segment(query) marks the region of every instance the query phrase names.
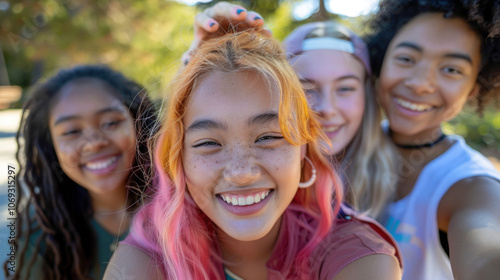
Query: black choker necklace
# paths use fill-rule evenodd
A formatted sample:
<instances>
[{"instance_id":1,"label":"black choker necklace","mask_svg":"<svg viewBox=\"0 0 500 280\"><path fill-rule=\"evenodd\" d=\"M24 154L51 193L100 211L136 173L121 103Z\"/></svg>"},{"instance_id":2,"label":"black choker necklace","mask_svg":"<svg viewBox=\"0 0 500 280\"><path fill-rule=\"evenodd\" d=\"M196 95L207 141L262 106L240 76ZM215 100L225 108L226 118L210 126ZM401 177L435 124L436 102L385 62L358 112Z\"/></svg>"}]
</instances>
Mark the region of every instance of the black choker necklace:
<instances>
[{"instance_id":1,"label":"black choker necklace","mask_svg":"<svg viewBox=\"0 0 500 280\"><path fill-rule=\"evenodd\" d=\"M408 144L401 144L395 143L396 146L400 148L407 149L417 149L428 148L432 147L446 139L447 135L443 134L439 137L439 138L432 142L421 144L414 145Z\"/></svg>"}]
</instances>

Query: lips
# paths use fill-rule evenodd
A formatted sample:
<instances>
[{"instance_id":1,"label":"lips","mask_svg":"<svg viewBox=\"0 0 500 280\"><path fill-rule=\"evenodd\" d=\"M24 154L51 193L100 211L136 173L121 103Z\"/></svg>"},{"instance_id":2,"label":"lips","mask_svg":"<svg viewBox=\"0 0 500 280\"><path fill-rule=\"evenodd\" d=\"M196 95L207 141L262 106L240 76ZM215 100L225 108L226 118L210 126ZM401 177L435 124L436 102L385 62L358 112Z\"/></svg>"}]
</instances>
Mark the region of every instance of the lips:
<instances>
[{"instance_id":1,"label":"lips","mask_svg":"<svg viewBox=\"0 0 500 280\"><path fill-rule=\"evenodd\" d=\"M339 125L335 124L322 124L322 128L323 132L327 135L327 137L331 139L335 138L342 128L344 126L340 124Z\"/></svg>"},{"instance_id":2,"label":"lips","mask_svg":"<svg viewBox=\"0 0 500 280\"><path fill-rule=\"evenodd\" d=\"M84 165L87 169L94 170L99 170L104 169L110 166L117 161L118 157L119 156L113 156L113 157L102 160L98 160L90 162L88 162Z\"/></svg>"},{"instance_id":3,"label":"lips","mask_svg":"<svg viewBox=\"0 0 500 280\"><path fill-rule=\"evenodd\" d=\"M421 103L417 103L406 100L396 97L393 98L394 102L405 109L417 112L426 112L432 110L434 107L431 105Z\"/></svg>"},{"instance_id":4,"label":"lips","mask_svg":"<svg viewBox=\"0 0 500 280\"><path fill-rule=\"evenodd\" d=\"M222 199L224 201L228 204L235 206L244 206L249 205L256 204L263 200L269 195L270 191L271 190L267 190L263 191L260 191L260 192L243 195L227 194L219 194L219 195Z\"/></svg>"},{"instance_id":5,"label":"lips","mask_svg":"<svg viewBox=\"0 0 500 280\"><path fill-rule=\"evenodd\" d=\"M256 214L260 212L264 209L275 193L274 189L270 189L266 190L260 191L255 191L251 193L239 194L229 193L225 193L216 195L216 196L220 202L222 207L226 209L231 214L244 217L248 217ZM252 200L252 196L254 200L252 204L247 204L247 199L250 203Z\"/></svg>"},{"instance_id":6,"label":"lips","mask_svg":"<svg viewBox=\"0 0 500 280\"><path fill-rule=\"evenodd\" d=\"M121 156L120 154L116 155L106 156L99 157L95 159L90 160L83 164L82 167L86 170L97 175L105 175L112 172L117 166L119 161L118 161Z\"/></svg>"},{"instance_id":7,"label":"lips","mask_svg":"<svg viewBox=\"0 0 500 280\"><path fill-rule=\"evenodd\" d=\"M323 131L327 133L333 133L339 130L340 128L340 126L323 126Z\"/></svg>"}]
</instances>

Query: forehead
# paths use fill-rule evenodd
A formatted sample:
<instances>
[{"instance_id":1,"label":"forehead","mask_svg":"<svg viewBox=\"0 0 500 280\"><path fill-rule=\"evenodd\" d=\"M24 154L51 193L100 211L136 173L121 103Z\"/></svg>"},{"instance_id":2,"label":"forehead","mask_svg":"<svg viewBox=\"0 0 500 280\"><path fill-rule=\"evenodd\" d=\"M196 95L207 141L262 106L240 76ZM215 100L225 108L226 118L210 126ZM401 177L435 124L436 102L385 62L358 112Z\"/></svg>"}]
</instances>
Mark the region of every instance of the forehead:
<instances>
[{"instance_id":1,"label":"forehead","mask_svg":"<svg viewBox=\"0 0 500 280\"><path fill-rule=\"evenodd\" d=\"M302 77L307 78L324 77L322 76L333 78L344 75L352 74L357 75L363 78L365 72L363 64L352 55L346 52L334 50L309 50L291 59L290 63L293 67L295 71L299 73Z\"/></svg>"},{"instance_id":2,"label":"forehead","mask_svg":"<svg viewBox=\"0 0 500 280\"><path fill-rule=\"evenodd\" d=\"M425 50L439 52L466 52L474 58L480 56L481 41L479 36L469 25L466 21L460 18L444 18L442 13L425 13L413 18L410 22L403 26L391 42L390 48L393 48L402 42L414 42Z\"/></svg>"},{"instance_id":3,"label":"forehead","mask_svg":"<svg viewBox=\"0 0 500 280\"><path fill-rule=\"evenodd\" d=\"M63 86L59 91L55 100L51 108L51 118L61 115L85 115L97 111L104 108L115 107L123 109L125 107L111 87L104 82L93 78L84 78L72 81Z\"/></svg>"},{"instance_id":4,"label":"forehead","mask_svg":"<svg viewBox=\"0 0 500 280\"><path fill-rule=\"evenodd\" d=\"M243 70L235 72L213 72L206 75L196 86L187 102L187 108L184 122L188 123L197 118L212 118L227 121L238 120L244 116L246 117L268 111L273 111L278 112L280 96L275 86L269 86L267 80L254 71Z\"/></svg>"}]
</instances>

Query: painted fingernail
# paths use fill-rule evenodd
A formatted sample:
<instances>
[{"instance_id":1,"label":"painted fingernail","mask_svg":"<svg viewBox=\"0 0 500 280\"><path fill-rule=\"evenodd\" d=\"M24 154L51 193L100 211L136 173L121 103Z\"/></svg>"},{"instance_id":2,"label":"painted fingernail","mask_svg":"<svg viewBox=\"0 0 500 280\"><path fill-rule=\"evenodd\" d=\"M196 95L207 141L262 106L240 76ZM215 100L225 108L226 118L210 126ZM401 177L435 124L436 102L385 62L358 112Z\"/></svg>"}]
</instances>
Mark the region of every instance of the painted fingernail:
<instances>
[{"instance_id":1,"label":"painted fingernail","mask_svg":"<svg viewBox=\"0 0 500 280\"><path fill-rule=\"evenodd\" d=\"M189 62L189 60L187 59L184 60L184 65L186 66Z\"/></svg>"},{"instance_id":2,"label":"painted fingernail","mask_svg":"<svg viewBox=\"0 0 500 280\"><path fill-rule=\"evenodd\" d=\"M210 25L208 26L212 27L216 24L213 22L212 22L208 24Z\"/></svg>"},{"instance_id":3,"label":"painted fingernail","mask_svg":"<svg viewBox=\"0 0 500 280\"><path fill-rule=\"evenodd\" d=\"M236 15L239 15L246 10L242 9L237 9L236 13L238 14Z\"/></svg>"},{"instance_id":4,"label":"painted fingernail","mask_svg":"<svg viewBox=\"0 0 500 280\"><path fill-rule=\"evenodd\" d=\"M254 21L261 20L262 20L262 18L258 16L256 16L255 18L254 16Z\"/></svg>"}]
</instances>

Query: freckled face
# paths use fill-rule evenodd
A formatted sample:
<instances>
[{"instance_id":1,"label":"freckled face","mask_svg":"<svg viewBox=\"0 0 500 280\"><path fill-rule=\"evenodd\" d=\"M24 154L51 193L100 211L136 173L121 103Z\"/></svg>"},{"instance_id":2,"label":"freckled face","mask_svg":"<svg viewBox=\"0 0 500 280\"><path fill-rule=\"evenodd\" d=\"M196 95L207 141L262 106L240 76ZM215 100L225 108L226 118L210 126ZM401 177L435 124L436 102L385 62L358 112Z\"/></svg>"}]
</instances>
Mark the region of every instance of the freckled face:
<instances>
[{"instance_id":1,"label":"freckled face","mask_svg":"<svg viewBox=\"0 0 500 280\"><path fill-rule=\"evenodd\" d=\"M442 14L436 13L427 13L416 17L403 27L391 42L386 53L380 75L378 95L381 104L389 120L394 136L409 142L417 136L428 137L432 140L433 131L440 126L441 122L454 118L460 111L476 85L476 81L481 57L480 52L481 44L478 36L463 19L457 18L444 19Z\"/></svg>"},{"instance_id":2,"label":"freckled face","mask_svg":"<svg viewBox=\"0 0 500 280\"><path fill-rule=\"evenodd\" d=\"M68 177L94 194L105 194L124 187L129 177L135 154L136 137L135 133L134 122L127 108L110 92L110 88L101 81L94 79L82 79L68 83L60 90L58 99L52 108L49 118L49 127L51 136L58 159L62 169Z\"/></svg>"},{"instance_id":3,"label":"freckled face","mask_svg":"<svg viewBox=\"0 0 500 280\"><path fill-rule=\"evenodd\" d=\"M294 58L290 62L296 72L299 76L305 89L309 104L320 116L323 130L330 140L333 147L329 152L334 155L341 153L351 142L359 129L363 118L365 102L365 90L364 86L365 76L365 70L362 64L350 54L345 52L333 50L310 50Z\"/></svg>"},{"instance_id":4,"label":"freckled face","mask_svg":"<svg viewBox=\"0 0 500 280\"><path fill-rule=\"evenodd\" d=\"M207 216L223 231L236 240L247 241L260 239L270 232L292 200L297 190L300 177L301 159L300 146L293 146L283 138L278 120L279 102L279 94L268 89L263 78L253 71L239 71L232 73L215 72L204 77L195 89L188 102L183 124L186 129L182 157L188 190L194 201Z\"/></svg>"}]
</instances>

